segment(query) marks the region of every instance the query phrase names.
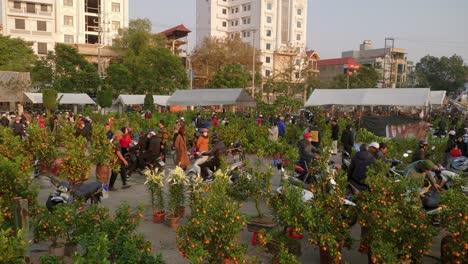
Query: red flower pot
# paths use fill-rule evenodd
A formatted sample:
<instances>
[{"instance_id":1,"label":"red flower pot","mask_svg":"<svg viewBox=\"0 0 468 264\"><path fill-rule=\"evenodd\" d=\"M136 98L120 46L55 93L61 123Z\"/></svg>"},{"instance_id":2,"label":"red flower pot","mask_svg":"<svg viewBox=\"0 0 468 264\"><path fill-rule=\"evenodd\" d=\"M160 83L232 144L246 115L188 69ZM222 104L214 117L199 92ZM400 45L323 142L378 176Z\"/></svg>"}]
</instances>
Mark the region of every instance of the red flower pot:
<instances>
[{"instance_id":1,"label":"red flower pot","mask_svg":"<svg viewBox=\"0 0 468 264\"><path fill-rule=\"evenodd\" d=\"M156 223L163 223L165 219L165 211L161 210L155 210L153 213L153 222Z\"/></svg>"}]
</instances>

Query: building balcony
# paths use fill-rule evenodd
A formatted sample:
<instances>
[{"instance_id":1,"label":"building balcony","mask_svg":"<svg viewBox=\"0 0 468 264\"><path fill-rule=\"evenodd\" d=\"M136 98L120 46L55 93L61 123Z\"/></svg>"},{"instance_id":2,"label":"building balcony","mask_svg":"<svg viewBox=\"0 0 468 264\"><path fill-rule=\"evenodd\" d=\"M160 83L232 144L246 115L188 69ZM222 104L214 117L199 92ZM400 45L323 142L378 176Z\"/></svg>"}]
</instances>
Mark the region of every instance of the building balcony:
<instances>
[{"instance_id":1,"label":"building balcony","mask_svg":"<svg viewBox=\"0 0 468 264\"><path fill-rule=\"evenodd\" d=\"M31 35L31 31L30 30L14 29L10 29L10 33L13 34L29 35Z\"/></svg>"},{"instance_id":2,"label":"building balcony","mask_svg":"<svg viewBox=\"0 0 468 264\"><path fill-rule=\"evenodd\" d=\"M38 31L32 31L32 35L39 36L52 36L52 32Z\"/></svg>"},{"instance_id":3,"label":"building balcony","mask_svg":"<svg viewBox=\"0 0 468 264\"><path fill-rule=\"evenodd\" d=\"M51 18L52 16L52 12L39 11L41 10L39 9L34 10L34 12L28 11L24 8L21 9L9 8L7 14L7 15L20 16L32 16L43 17L47 17Z\"/></svg>"}]
</instances>

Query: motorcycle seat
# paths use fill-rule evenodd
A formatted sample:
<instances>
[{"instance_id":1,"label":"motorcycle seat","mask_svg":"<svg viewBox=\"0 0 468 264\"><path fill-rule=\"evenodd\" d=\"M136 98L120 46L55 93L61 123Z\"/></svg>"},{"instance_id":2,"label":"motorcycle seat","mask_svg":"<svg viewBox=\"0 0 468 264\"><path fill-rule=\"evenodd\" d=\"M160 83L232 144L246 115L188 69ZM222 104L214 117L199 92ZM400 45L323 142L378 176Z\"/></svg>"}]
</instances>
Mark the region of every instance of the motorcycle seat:
<instances>
[{"instance_id":1,"label":"motorcycle seat","mask_svg":"<svg viewBox=\"0 0 468 264\"><path fill-rule=\"evenodd\" d=\"M89 196L99 190L102 186L102 185L100 182L96 181L91 183L85 184L77 189L76 189L75 193L74 193L76 197L81 198L85 198Z\"/></svg>"},{"instance_id":2,"label":"motorcycle seat","mask_svg":"<svg viewBox=\"0 0 468 264\"><path fill-rule=\"evenodd\" d=\"M302 173L306 173L306 170L301 166L297 164L295 164L294 169L295 172Z\"/></svg>"}]
</instances>

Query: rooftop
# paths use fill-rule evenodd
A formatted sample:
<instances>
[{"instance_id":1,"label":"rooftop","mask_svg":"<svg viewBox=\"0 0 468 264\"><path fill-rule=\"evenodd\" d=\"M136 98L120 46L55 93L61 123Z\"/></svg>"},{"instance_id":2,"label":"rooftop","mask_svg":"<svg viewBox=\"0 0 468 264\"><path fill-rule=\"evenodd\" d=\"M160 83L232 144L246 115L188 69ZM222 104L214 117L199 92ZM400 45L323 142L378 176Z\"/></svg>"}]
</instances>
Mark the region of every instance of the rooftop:
<instances>
[{"instance_id":1,"label":"rooftop","mask_svg":"<svg viewBox=\"0 0 468 264\"><path fill-rule=\"evenodd\" d=\"M349 57L347 58L338 58L321 60L318 62L318 66L322 66L339 65L346 65L344 64L352 65L360 65L360 64L356 62L354 58Z\"/></svg>"}]
</instances>

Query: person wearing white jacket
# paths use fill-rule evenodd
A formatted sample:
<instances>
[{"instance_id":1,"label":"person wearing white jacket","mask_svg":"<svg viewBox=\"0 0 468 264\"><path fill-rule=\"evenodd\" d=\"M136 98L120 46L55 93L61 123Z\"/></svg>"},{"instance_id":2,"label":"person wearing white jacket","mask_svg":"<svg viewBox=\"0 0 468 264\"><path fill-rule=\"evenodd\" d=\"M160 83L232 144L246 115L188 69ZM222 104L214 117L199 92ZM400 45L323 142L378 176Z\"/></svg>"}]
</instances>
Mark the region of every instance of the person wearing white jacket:
<instances>
[{"instance_id":1,"label":"person wearing white jacket","mask_svg":"<svg viewBox=\"0 0 468 264\"><path fill-rule=\"evenodd\" d=\"M278 133L279 135L278 129L277 122L275 121L272 126L272 127L268 129L269 133L269 135L268 139L273 142L276 142L278 139Z\"/></svg>"}]
</instances>

